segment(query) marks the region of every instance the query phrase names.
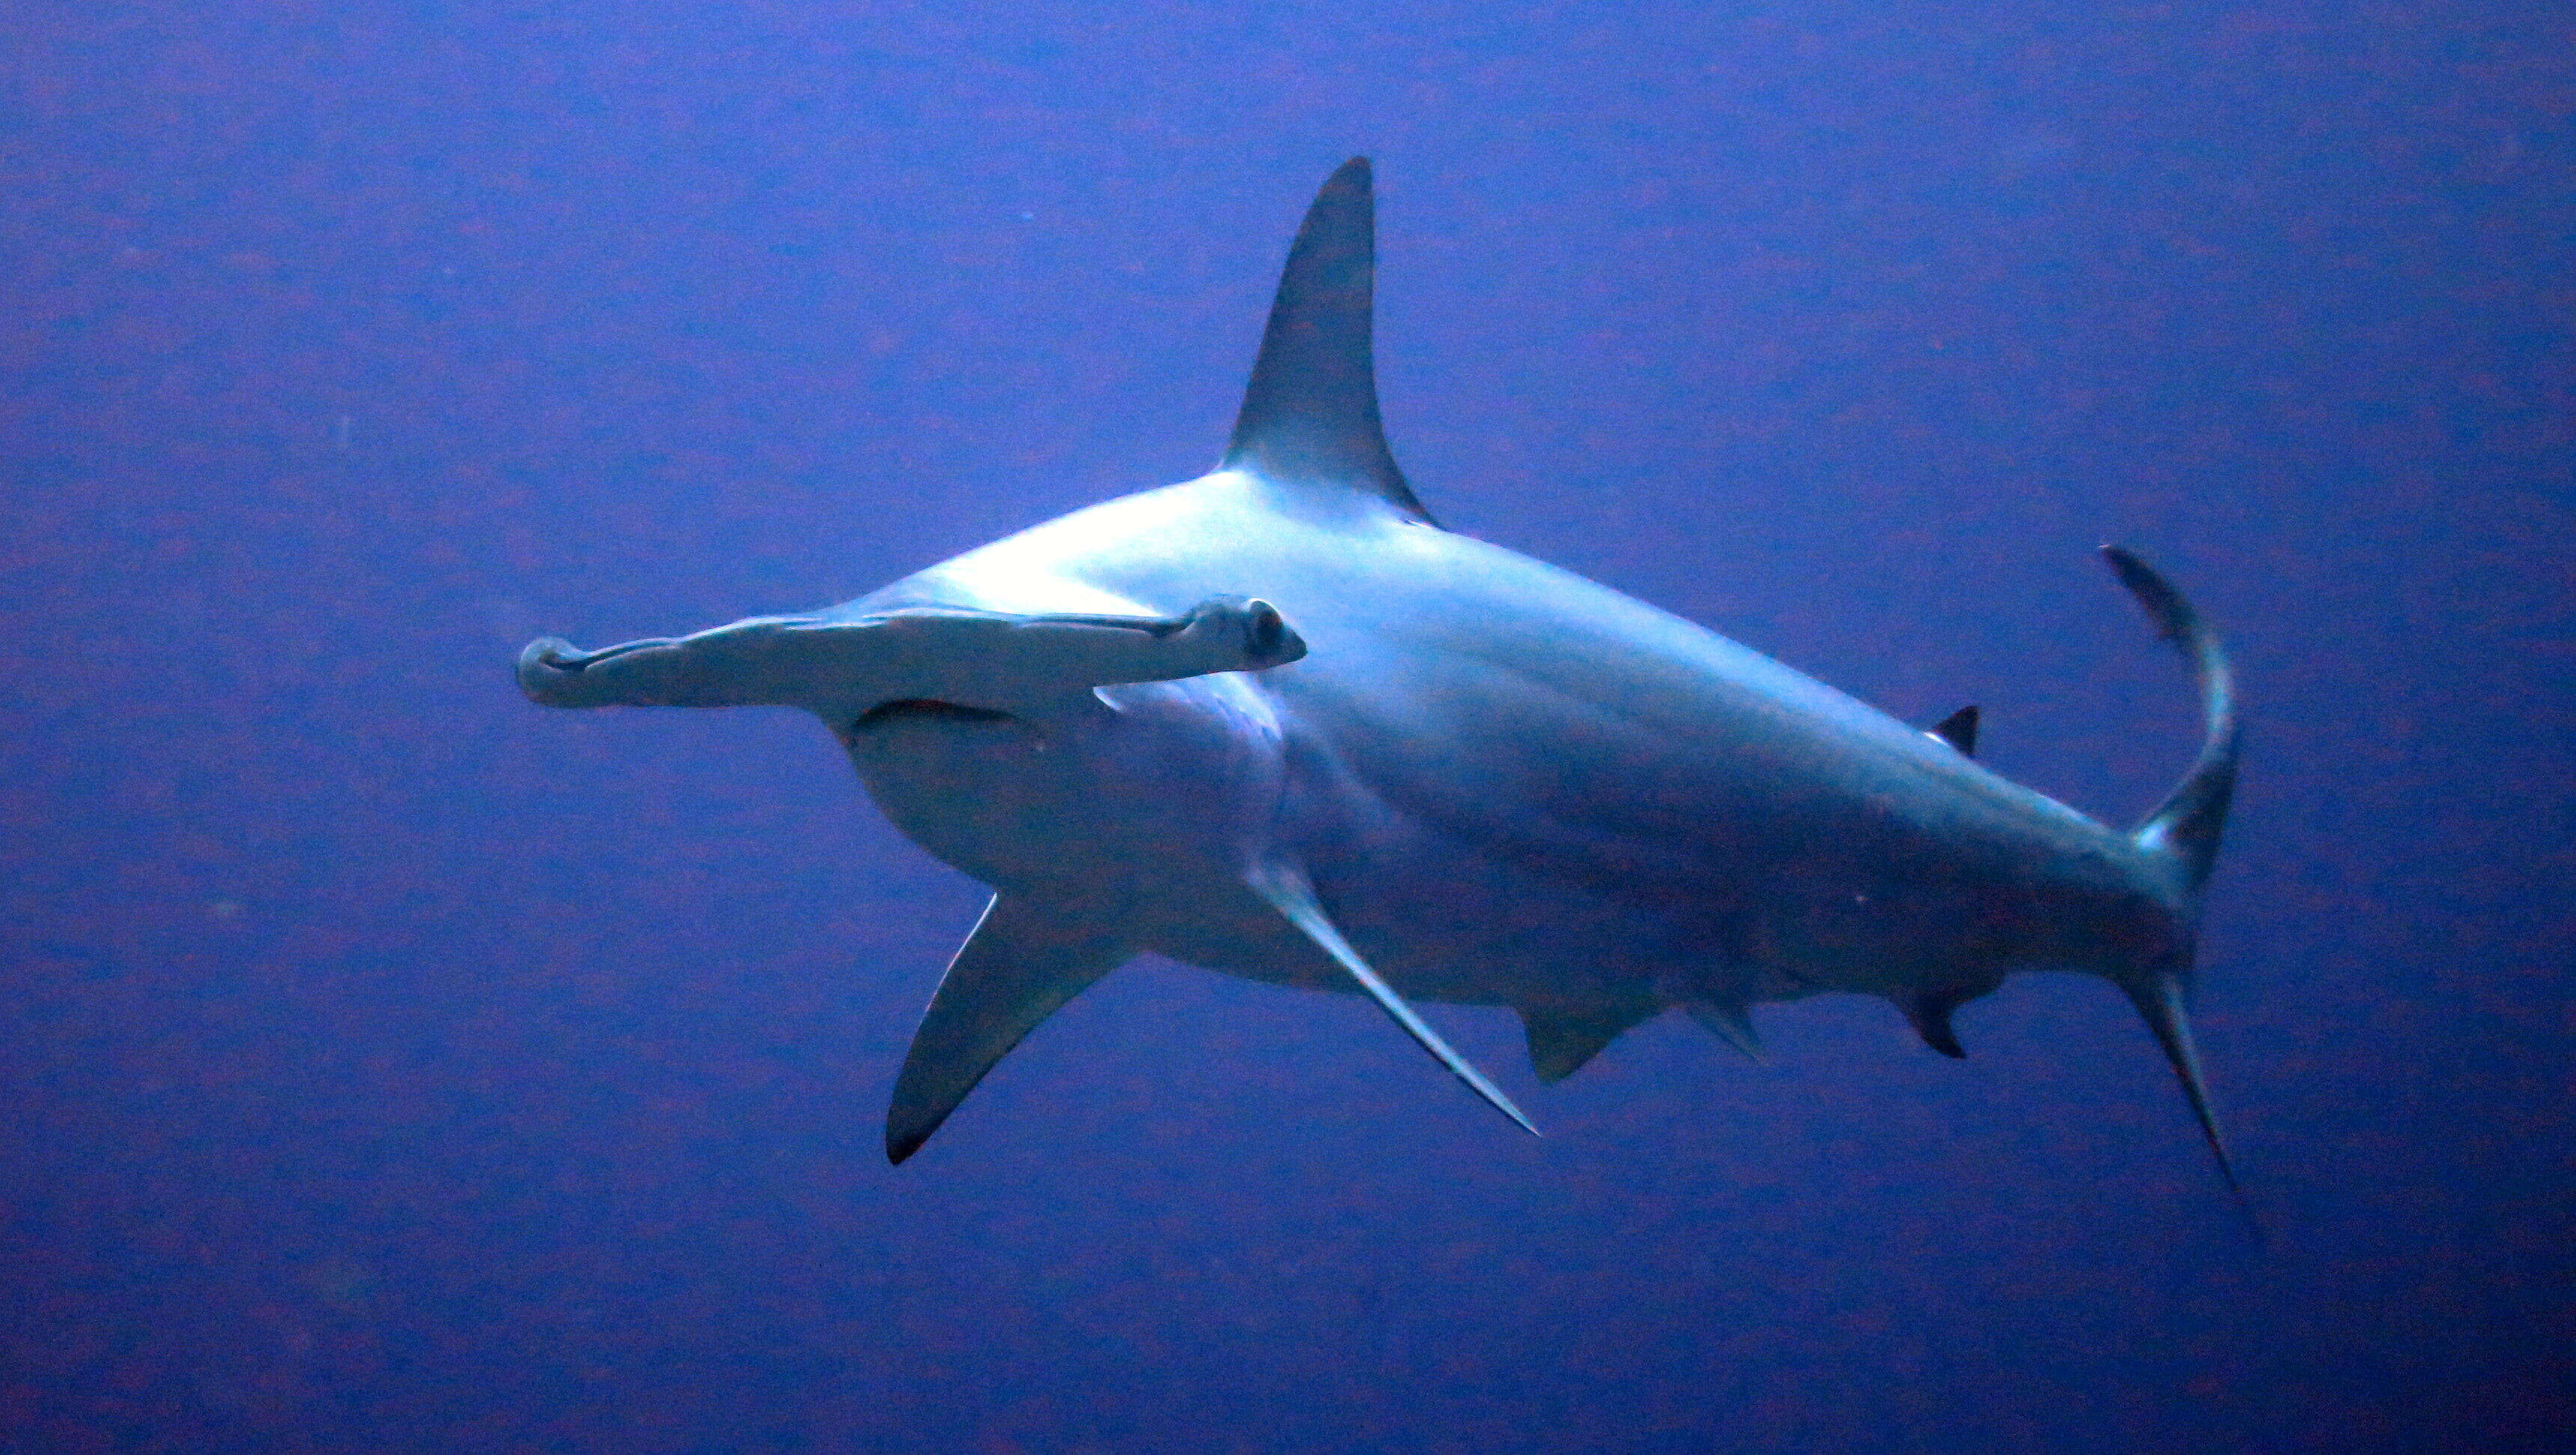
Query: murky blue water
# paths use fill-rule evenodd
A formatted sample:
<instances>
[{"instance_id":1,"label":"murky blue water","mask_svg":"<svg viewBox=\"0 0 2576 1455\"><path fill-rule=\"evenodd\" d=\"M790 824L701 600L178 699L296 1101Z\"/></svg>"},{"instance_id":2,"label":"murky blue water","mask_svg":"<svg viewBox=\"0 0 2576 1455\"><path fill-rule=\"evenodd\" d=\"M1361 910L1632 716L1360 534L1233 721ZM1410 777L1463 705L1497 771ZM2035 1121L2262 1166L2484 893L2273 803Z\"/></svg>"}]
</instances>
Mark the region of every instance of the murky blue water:
<instances>
[{"instance_id":1,"label":"murky blue water","mask_svg":"<svg viewBox=\"0 0 2576 1455\"><path fill-rule=\"evenodd\" d=\"M39 5L7 18L0 143L0 1449L35 1451L2545 1450L2569 1437L2571 777L2571 49L2551 7L2506 5L1404 6L357 4ZM518 697L509 661L540 630L591 643L826 603L1078 504L1203 471L1221 446L1290 229L1324 172L1354 151L1379 162L1382 384L1395 451L1443 521L1643 595L1918 722L1978 702L1989 764L2110 819L2142 812L2190 755L2189 688L2089 556L2103 539L2148 550L2230 635L2246 681L2249 768L2207 918L2202 1043L2271 1249L2248 1246L2149 1038L2098 981L2024 980L1961 1015L1966 1064L1931 1054L1882 1003L1824 1000L1762 1012L1766 1067L1667 1017L1542 1090L1504 1012L1431 1012L1548 1130L1515 1134L1354 998L1291 993L1149 962L1116 973L1031 1037L916 1160L888 1169L877 1129L913 1020L983 896L884 825L824 732L791 712L545 714Z\"/></svg>"}]
</instances>

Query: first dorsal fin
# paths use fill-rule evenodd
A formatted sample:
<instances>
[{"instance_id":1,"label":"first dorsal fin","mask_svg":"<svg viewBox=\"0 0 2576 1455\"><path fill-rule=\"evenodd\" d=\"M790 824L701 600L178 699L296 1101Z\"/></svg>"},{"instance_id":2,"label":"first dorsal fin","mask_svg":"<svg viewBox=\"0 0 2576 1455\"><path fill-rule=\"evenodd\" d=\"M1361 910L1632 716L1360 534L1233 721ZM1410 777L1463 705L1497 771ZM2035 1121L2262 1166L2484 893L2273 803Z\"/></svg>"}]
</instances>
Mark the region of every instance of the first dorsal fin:
<instances>
[{"instance_id":1,"label":"first dorsal fin","mask_svg":"<svg viewBox=\"0 0 2576 1455\"><path fill-rule=\"evenodd\" d=\"M1296 235L1271 311L1264 340L1220 469L1245 471L1292 492L1359 492L1428 523L1430 519L1406 483L1385 442L1373 373L1372 322L1375 249L1371 166L1365 157L1343 163L1325 182Z\"/></svg>"}]
</instances>

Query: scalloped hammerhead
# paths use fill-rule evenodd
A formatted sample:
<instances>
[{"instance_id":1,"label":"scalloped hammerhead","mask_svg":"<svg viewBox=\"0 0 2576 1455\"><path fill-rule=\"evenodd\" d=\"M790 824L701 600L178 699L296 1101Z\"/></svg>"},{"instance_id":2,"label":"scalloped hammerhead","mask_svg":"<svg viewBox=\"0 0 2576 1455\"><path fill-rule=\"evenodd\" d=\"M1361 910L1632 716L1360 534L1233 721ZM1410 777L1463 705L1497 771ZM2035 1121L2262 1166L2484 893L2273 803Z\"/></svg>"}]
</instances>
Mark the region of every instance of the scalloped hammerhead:
<instances>
[{"instance_id":1,"label":"scalloped hammerhead","mask_svg":"<svg viewBox=\"0 0 2576 1455\"><path fill-rule=\"evenodd\" d=\"M1374 224L1370 166L1354 158L1327 180L1294 240L1231 440L1212 474L1079 510L938 564L841 606L582 652L552 637L526 647L516 671L526 695L546 706L785 704L812 710L840 739L875 802L913 842L995 892L937 988L897 1080L885 1134L891 1160L910 1157L1009 1048L1083 989L1139 952L1274 983L1364 993L1475 1093L1525 1129L1529 1119L1410 1008L1413 1000L1509 1006L1521 1014L1538 1078L1565 1078L1630 1026L1675 1008L1747 1053L1759 1053L1747 1007L1833 991L1885 997L1936 1051L1961 1056L1951 1014L2020 969L2086 970L2125 991L2159 1042L2232 1189L2184 1008L2199 914L2238 764L2230 674L2219 644L2179 593L2133 554L2106 546L2108 565L2197 673L2206 733L2198 759L2164 804L2124 834L1976 763L1974 708L1920 731L1715 633L1565 571L1437 526L1406 483L1383 438L1372 364Z\"/></svg>"}]
</instances>

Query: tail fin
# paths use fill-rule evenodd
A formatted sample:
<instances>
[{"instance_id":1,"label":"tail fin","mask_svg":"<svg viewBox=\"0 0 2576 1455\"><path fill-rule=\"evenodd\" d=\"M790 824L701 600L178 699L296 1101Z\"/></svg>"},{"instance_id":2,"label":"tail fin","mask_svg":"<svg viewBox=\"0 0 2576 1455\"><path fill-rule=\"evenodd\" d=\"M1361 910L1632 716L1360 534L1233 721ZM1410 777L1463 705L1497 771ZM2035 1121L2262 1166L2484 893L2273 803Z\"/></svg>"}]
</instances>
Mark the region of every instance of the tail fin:
<instances>
[{"instance_id":1,"label":"tail fin","mask_svg":"<svg viewBox=\"0 0 2576 1455\"><path fill-rule=\"evenodd\" d=\"M2105 545L2101 554L2165 639L2173 643L2195 670L2204 718L2204 740L2197 760L2166 801L2146 817L2133 836L2140 848L2172 862L2196 917L2198 896L2213 867L2237 775L2239 742L2232 673L2222 646L2186 599L2144 561L2122 548ZM2158 1040L2216 1159L2223 1179L2252 1222L2208 1098L2184 1001L2190 964L2181 964L2137 973L2118 981Z\"/></svg>"},{"instance_id":2,"label":"tail fin","mask_svg":"<svg viewBox=\"0 0 2576 1455\"><path fill-rule=\"evenodd\" d=\"M2234 1172L2227 1146L2209 1103L2185 1005L2182 977L2174 973L2164 972L2120 983L2156 1037L2174 1070L2229 1191L2244 1208L2244 1192Z\"/></svg>"},{"instance_id":3,"label":"tail fin","mask_svg":"<svg viewBox=\"0 0 2576 1455\"><path fill-rule=\"evenodd\" d=\"M2232 672L2221 644L2182 595L2136 555L2118 547L2105 545L2102 554L2166 640L2172 642L2196 671L2204 718L2204 741L2199 757L2177 788L2141 825L2134 836L2141 847L2171 856L2183 871L2187 886L2196 893L2207 879L2217 851L2237 775L2239 745Z\"/></svg>"}]
</instances>

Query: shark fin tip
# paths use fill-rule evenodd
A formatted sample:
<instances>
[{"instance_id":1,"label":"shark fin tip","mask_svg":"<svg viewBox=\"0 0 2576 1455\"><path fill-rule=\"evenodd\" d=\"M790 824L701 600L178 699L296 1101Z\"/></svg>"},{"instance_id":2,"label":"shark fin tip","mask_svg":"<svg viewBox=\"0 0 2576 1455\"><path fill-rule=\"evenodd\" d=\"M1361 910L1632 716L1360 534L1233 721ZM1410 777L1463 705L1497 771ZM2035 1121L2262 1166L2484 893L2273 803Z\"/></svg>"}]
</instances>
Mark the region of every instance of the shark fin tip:
<instances>
[{"instance_id":1,"label":"shark fin tip","mask_svg":"<svg viewBox=\"0 0 2576 1455\"><path fill-rule=\"evenodd\" d=\"M1523 1007L1521 1011L1533 1073L1542 1084L1553 1085L1567 1078L1644 1017L1634 1008L1603 1014L1569 1013Z\"/></svg>"},{"instance_id":2,"label":"shark fin tip","mask_svg":"<svg viewBox=\"0 0 2576 1455\"><path fill-rule=\"evenodd\" d=\"M1958 1007L1983 990L1954 987L1948 989L1915 991L1894 997L1897 1007L1927 1047L1946 1057L1964 1060L1968 1054L1957 1036L1952 1019Z\"/></svg>"}]
</instances>

